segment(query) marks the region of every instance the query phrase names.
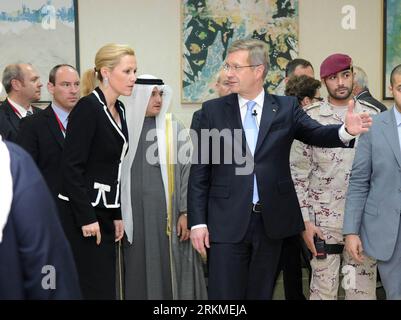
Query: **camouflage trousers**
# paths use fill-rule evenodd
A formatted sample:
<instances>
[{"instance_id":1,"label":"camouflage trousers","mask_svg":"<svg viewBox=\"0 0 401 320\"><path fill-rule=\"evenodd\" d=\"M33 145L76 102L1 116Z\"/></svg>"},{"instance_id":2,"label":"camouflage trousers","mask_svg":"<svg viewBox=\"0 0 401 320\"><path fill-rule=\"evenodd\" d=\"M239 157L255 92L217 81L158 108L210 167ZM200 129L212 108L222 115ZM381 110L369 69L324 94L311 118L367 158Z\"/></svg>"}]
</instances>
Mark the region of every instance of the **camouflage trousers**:
<instances>
[{"instance_id":1,"label":"camouflage trousers","mask_svg":"<svg viewBox=\"0 0 401 320\"><path fill-rule=\"evenodd\" d=\"M344 249L343 254L328 254L326 259L319 260L314 257L311 261L312 274L310 286L310 300L337 300L338 296L339 283L340 279L340 273L344 274L341 285L345 292L345 300L376 300L376 287L377 265L376 260L364 254L364 260L362 264L357 263ZM325 227L320 227L324 236L325 240L327 244L344 244L343 237L341 229L332 229Z\"/></svg>"}]
</instances>

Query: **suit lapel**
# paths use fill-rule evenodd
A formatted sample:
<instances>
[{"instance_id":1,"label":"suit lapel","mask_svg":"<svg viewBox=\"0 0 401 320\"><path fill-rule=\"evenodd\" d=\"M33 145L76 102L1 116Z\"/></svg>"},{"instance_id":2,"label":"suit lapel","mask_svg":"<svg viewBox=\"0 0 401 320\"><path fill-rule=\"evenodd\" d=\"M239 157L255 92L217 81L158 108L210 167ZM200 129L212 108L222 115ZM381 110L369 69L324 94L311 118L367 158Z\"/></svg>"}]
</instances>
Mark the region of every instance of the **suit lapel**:
<instances>
[{"instance_id":1,"label":"suit lapel","mask_svg":"<svg viewBox=\"0 0 401 320\"><path fill-rule=\"evenodd\" d=\"M42 111L43 110L37 107L32 106L33 114L35 114Z\"/></svg>"},{"instance_id":2,"label":"suit lapel","mask_svg":"<svg viewBox=\"0 0 401 320\"><path fill-rule=\"evenodd\" d=\"M47 119L47 124L51 133L61 148L63 148L64 142L64 137L56 118L55 114L50 104L43 112Z\"/></svg>"},{"instance_id":3,"label":"suit lapel","mask_svg":"<svg viewBox=\"0 0 401 320\"><path fill-rule=\"evenodd\" d=\"M397 127L393 108L387 113L387 117L382 120L382 131L385 137L389 143L399 166L401 169L401 153Z\"/></svg>"},{"instance_id":4,"label":"suit lapel","mask_svg":"<svg viewBox=\"0 0 401 320\"><path fill-rule=\"evenodd\" d=\"M17 132L19 128L20 119L19 118L15 113L12 108L8 101L8 99L6 99L4 103L4 107L5 113L14 131Z\"/></svg>"},{"instance_id":5,"label":"suit lapel","mask_svg":"<svg viewBox=\"0 0 401 320\"><path fill-rule=\"evenodd\" d=\"M92 92L96 97L101 104L102 104L103 110L106 114L107 118L120 137L124 140L124 143L128 143L127 142L128 131L124 132L122 131L125 129L120 129L118 125L113 118L107 107L107 103L104 95L102 91L97 86ZM125 118L125 113L123 118L122 116L122 107L121 109L119 104L116 109L120 116L120 120L121 122L122 128L124 127L123 123ZM117 99L116 103L120 104L118 100Z\"/></svg>"},{"instance_id":6,"label":"suit lapel","mask_svg":"<svg viewBox=\"0 0 401 320\"><path fill-rule=\"evenodd\" d=\"M228 122L230 128L235 129L242 129L242 124L237 94L232 94L228 96L227 95L227 100L224 111L225 109L226 118Z\"/></svg>"},{"instance_id":7,"label":"suit lapel","mask_svg":"<svg viewBox=\"0 0 401 320\"><path fill-rule=\"evenodd\" d=\"M228 124L228 128L230 128L234 130L237 129L241 130L242 134L241 141L237 134L233 134L236 146L242 146L242 154L247 154L252 157L251 153L246 143L245 133L243 128L237 94L232 94L227 97L227 101L224 109L226 118Z\"/></svg>"},{"instance_id":8,"label":"suit lapel","mask_svg":"<svg viewBox=\"0 0 401 320\"><path fill-rule=\"evenodd\" d=\"M128 140L128 132L126 120L125 111L123 107L121 106L119 101L118 100L118 105L117 112L119 113L121 124L121 130L126 139L127 142Z\"/></svg>"},{"instance_id":9,"label":"suit lapel","mask_svg":"<svg viewBox=\"0 0 401 320\"><path fill-rule=\"evenodd\" d=\"M264 102L261 120L260 123L259 131L256 148L255 149L255 154L257 153L261 146L272 124L277 111L278 111L279 106L274 100L271 95L265 93Z\"/></svg>"}]
</instances>

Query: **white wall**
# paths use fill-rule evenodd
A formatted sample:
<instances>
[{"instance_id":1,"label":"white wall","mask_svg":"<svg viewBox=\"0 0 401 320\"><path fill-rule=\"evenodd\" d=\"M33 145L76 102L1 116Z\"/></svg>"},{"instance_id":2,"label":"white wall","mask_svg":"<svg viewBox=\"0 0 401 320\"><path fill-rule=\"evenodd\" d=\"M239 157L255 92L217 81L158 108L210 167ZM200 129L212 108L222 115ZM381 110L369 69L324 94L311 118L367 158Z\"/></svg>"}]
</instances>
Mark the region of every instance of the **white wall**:
<instances>
[{"instance_id":1,"label":"white wall","mask_svg":"<svg viewBox=\"0 0 401 320\"><path fill-rule=\"evenodd\" d=\"M171 110L189 126L193 111L200 106L180 105L181 57L181 35L180 31L181 15L180 0L79 0L80 58L82 70L93 67L95 53L103 45L109 42L126 43L130 45L136 50L139 74L148 73L159 76L174 89L174 95ZM330 54L336 52L348 53L354 59L355 63L365 69L369 77L371 90L377 98L381 98L382 50L382 0L299 0L299 15L300 32L299 36L300 56L311 61L315 68L315 76L319 78L319 67L322 60ZM341 28L341 20L343 16L341 10L344 5L353 5L356 9L356 29L347 31Z\"/></svg>"},{"instance_id":2,"label":"white wall","mask_svg":"<svg viewBox=\"0 0 401 320\"><path fill-rule=\"evenodd\" d=\"M102 45L110 42L125 43L133 47L136 52L138 65L138 75L146 73L161 77L164 81L172 87L174 93L171 110L188 125L191 118L192 113L197 107L180 106L180 72L181 68L180 51L181 38L180 31L181 12L179 0L79 0L80 59L82 71L94 67L94 58L97 51Z\"/></svg>"},{"instance_id":3,"label":"white wall","mask_svg":"<svg viewBox=\"0 0 401 320\"><path fill-rule=\"evenodd\" d=\"M329 55L336 52L345 53L351 56L355 65L362 67L367 73L369 80L369 86L372 93L379 101L382 97L382 81L383 57L382 53L383 43L382 0L300 0L299 11L299 22L300 26L299 41L299 45L300 49L299 56L311 61L315 69L315 77L319 78L319 71L321 62ZM355 30L344 30L341 24L343 17L342 8L347 5L351 5L355 7L356 19L356 26ZM386 101L385 104L389 105L392 101Z\"/></svg>"}]
</instances>

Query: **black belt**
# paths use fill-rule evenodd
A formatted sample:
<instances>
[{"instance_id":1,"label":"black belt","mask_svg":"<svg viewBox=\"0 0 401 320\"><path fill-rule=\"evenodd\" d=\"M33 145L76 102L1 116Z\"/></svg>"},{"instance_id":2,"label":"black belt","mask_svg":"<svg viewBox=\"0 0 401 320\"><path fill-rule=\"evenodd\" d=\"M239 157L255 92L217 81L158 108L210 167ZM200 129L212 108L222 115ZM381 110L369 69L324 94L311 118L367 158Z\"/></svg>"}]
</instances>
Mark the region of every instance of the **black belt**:
<instances>
[{"instance_id":1,"label":"black belt","mask_svg":"<svg viewBox=\"0 0 401 320\"><path fill-rule=\"evenodd\" d=\"M338 244L325 244L325 250L327 254L342 254L344 249L344 245Z\"/></svg>"},{"instance_id":2,"label":"black belt","mask_svg":"<svg viewBox=\"0 0 401 320\"><path fill-rule=\"evenodd\" d=\"M256 204L252 204L252 212L255 213L261 213L262 209L262 207L260 203L258 201Z\"/></svg>"}]
</instances>

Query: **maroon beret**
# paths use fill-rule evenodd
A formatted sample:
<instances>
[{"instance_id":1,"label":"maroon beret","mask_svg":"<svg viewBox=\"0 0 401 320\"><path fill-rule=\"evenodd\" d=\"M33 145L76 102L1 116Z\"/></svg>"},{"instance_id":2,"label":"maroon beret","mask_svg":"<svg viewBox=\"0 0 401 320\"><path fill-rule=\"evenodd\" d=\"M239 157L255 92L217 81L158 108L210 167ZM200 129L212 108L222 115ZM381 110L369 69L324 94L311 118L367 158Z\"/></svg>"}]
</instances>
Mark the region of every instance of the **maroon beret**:
<instances>
[{"instance_id":1,"label":"maroon beret","mask_svg":"<svg viewBox=\"0 0 401 320\"><path fill-rule=\"evenodd\" d=\"M320 77L322 78L326 78L326 77L337 73L344 70L350 69L352 65L352 60L350 56L343 54L337 53L329 56L323 61L320 67Z\"/></svg>"}]
</instances>

